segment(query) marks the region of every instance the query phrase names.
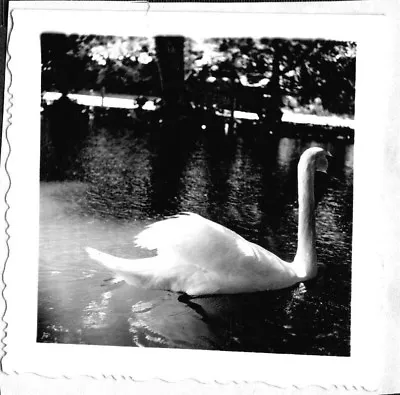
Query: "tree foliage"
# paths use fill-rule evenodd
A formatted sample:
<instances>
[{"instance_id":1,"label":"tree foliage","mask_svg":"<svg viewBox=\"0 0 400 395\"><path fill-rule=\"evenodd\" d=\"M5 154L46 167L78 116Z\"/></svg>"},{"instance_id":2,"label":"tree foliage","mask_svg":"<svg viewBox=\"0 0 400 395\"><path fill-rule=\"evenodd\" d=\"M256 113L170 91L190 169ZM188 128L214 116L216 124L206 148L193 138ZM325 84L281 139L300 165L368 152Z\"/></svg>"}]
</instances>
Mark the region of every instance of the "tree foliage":
<instances>
[{"instance_id":1,"label":"tree foliage","mask_svg":"<svg viewBox=\"0 0 400 395\"><path fill-rule=\"evenodd\" d=\"M278 73L275 77L279 79L279 87L282 95L289 96L301 106L311 105L317 99L322 102L324 108L335 113L345 113L352 114L354 110L356 46L355 42L343 42L320 40L302 40L231 38L216 38L203 41L201 46L193 40L187 47L186 56L188 68L196 75L202 73L206 68L208 75L217 78L223 76L234 75L241 83L256 86L266 86L274 77L274 58L278 63Z\"/></svg>"},{"instance_id":2,"label":"tree foliage","mask_svg":"<svg viewBox=\"0 0 400 395\"><path fill-rule=\"evenodd\" d=\"M150 39L139 37L120 37L87 35L83 36L73 35L67 36L60 34L43 34L42 39L42 89L63 91L66 87L68 91L91 90L103 90L113 93L140 93L155 94L159 92L158 70L156 60L154 41Z\"/></svg>"},{"instance_id":3,"label":"tree foliage","mask_svg":"<svg viewBox=\"0 0 400 395\"><path fill-rule=\"evenodd\" d=\"M321 40L230 38L193 39L185 38L184 60L186 79L206 80L211 78L218 81L234 81L244 86L269 88L273 80L286 105L293 107L306 107L318 103L330 112L341 114L354 114L356 45L352 42L344 42ZM43 34L42 39L42 89L64 91L95 90L104 90L111 93L157 95L161 93L160 73L155 42L153 38L101 36L89 35L85 36L54 34Z\"/></svg>"}]
</instances>

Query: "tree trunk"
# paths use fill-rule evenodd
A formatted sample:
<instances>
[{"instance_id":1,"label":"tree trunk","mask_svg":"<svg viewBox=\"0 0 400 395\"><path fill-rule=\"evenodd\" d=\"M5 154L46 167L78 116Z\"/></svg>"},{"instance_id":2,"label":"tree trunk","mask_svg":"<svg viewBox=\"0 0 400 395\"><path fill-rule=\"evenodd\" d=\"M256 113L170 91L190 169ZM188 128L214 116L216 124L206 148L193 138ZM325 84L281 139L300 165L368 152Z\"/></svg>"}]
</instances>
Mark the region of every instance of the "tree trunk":
<instances>
[{"instance_id":1,"label":"tree trunk","mask_svg":"<svg viewBox=\"0 0 400 395\"><path fill-rule=\"evenodd\" d=\"M269 104L270 108L269 107L268 112L273 122L281 120L282 112L281 113L282 99L282 93L280 83L280 71L281 49L281 45L278 40L274 40L272 44L274 51L274 55L272 69L272 74L271 79L268 85L268 90L271 97Z\"/></svg>"},{"instance_id":2,"label":"tree trunk","mask_svg":"<svg viewBox=\"0 0 400 395\"><path fill-rule=\"evenodd\" d=\"M159 36L155 39L158 62L160 73L161 88L162 92L162 97L165 102L165 116L171 119L175 118L182 113L184 101L184 37L178 36Z\"/></svg>"}]
</instances>

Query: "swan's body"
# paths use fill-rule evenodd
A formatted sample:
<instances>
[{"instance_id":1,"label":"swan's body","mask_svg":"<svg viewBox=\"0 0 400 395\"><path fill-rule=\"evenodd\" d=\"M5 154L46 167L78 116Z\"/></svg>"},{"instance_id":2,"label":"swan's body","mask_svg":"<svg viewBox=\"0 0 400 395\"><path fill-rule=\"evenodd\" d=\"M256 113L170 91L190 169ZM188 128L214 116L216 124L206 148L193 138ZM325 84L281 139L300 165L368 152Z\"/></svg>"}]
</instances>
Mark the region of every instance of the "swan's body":
<instances>
[{"instance_id":1,"label":"swan's body","mask_svg":"<svg viewBox=\"0 0 400 395\"><path fill-rule=\"evenodd\" d=\"M327 171L326 153L323 149L314 147L304 151L298 166L299 211L298 242L297 252L293 262L285 262L272 253L257 245L246 240L236 233L196 214L186 213L157 222L148 227L136 237L135 242L138 246L151 250L157 250L157 256L140 259L124 259L115 257L90 248L86 249L91 258L103 264L128 283L137 286L183 292L193 296L212 294L226 294L252 292L285 288L314 277L317 272L317 264L315 247L314 184L314 176L315 170Z\"/></svg>"}]
</instances>

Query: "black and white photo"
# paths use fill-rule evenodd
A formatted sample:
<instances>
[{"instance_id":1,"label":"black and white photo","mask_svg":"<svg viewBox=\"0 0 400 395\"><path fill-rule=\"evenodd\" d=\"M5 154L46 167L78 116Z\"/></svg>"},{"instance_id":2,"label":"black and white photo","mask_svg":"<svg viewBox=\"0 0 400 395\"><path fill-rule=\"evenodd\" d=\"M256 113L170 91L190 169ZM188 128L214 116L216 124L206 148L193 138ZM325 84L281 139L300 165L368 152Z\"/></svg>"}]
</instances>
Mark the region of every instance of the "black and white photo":
<instances>
[{"instance_id":1,"label":"black and white photo","mask_svg":"<svg viewBox=\"0 0 400 395\"><path fill-rule=\"evenodd\" d=\"M343 356L350 356L351 245L352 239L354 116L356 47L355 42L241 37L194 38L181 36L131 37L82 36L45 33L41 36L43 109L41 123L40 246L37 342L178 348Z\"/></svg>"},{"instance_id":2,"label":"black and white photo","mask_svg":"<svg viewBox=\"0 0 400 395\"><path fill-rule=\"evenodd\" d=\"M161 8L150 12L131 4L117 5L110 3L98 10L94 4L80 11L54 6L44 10L13 8L8 63L8 123L2 145L1 190L7 226L7 256L4 273L7 329L3 362L5 372L30 372L48 377L127 377L137 380L159 379L169 381L192 379L202 382L261 382L280 387L341 384L375 387L384 320L381 229L383 146L386 77L375 78L385 56L383 19L371 16L215 12L203 13Z\"/></svg>"}]
</instances>

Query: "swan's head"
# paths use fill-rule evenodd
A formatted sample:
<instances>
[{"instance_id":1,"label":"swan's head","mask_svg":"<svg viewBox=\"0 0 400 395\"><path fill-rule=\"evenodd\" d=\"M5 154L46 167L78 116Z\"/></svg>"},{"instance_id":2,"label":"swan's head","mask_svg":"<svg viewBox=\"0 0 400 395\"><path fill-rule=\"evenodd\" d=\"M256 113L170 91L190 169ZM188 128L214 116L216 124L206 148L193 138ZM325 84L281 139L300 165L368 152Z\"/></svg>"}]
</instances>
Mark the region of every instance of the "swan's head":
<instances>
[{"instance_id":1,"label":"swan's head","mask_svg":"<svg viewBox=\"0 0 400 395\"><path fill-rule=\"evenodd\" d=\"M313 166L315 170L321 172L326 173L328 168L328 157L332 155L322 148L318 147L311 147L306 150L301 156L299 164L299 167L303 165L304 167Z\"/></svg>"}]
</instances>

